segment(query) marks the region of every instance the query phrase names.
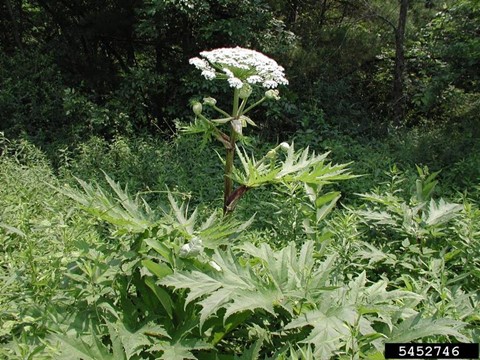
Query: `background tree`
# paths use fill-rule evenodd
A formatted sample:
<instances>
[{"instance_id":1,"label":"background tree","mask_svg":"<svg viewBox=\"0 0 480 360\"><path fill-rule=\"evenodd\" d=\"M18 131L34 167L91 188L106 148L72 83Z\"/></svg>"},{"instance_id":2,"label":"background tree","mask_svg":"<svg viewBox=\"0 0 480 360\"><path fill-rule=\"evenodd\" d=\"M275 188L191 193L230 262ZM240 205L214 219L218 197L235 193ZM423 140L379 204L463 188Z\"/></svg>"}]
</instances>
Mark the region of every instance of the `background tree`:
<instances>
[{"instance_id":1,"label":"background tree","mask_svg":"<svg viewBox=\"0 0 480 360\"><path fill-rule=\"evenodd\" d=\"M18 21L18 17L15 10L17 10L20 8L17 3L16 9L14 9L14 4L12 4L11 0L6 0L5 3L8 14L10 18L11 30L12 33L15 41L16 47L17 45L18 49L23 50L22 38L20 30Z\"/></svg>"}]
</instances>

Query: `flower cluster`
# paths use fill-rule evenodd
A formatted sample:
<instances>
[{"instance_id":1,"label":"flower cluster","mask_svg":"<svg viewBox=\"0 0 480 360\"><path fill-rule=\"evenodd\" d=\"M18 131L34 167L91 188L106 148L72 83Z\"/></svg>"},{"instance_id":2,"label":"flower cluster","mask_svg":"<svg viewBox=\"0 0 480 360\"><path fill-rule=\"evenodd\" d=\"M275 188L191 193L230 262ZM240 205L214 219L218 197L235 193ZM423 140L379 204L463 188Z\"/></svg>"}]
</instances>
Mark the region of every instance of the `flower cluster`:
<instances>
[{"instance_id":1,"label":"flower cluster","mask_svg":"<svg viewBox=\"0 0 480 360\"><path fill-rule=\"evenodd\" d=\"M256 84L260 83L264 88L272 89L280 85L287 85L288 81L285 77L284 72L284 68L278 65L277 62L261 53L253 50L238 47L234 48L221 48L210 51L204 51L199 54L204 58L197 57L190 59L190 63L198 69L202 71L202 75L208 80L212 80L216 78L222 79L226 79L231 87L240 89L246 84Z\"/></svg>"}]
</instances>

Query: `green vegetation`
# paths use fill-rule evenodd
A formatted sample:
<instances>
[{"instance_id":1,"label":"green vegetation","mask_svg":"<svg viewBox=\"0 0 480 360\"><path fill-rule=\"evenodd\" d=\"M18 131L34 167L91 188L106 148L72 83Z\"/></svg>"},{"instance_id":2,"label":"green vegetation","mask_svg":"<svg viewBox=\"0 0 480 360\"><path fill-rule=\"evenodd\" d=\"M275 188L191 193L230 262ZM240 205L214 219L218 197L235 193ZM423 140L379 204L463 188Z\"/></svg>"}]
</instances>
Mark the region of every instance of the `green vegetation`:
<instances>
[{"instance_id":1,"label":"green vegetation","mask_svg":"<svg viewBox=\"0 0 480 360\"><path fill-rule=\"evenodd\" d=\"M477 0L444 1L414 0L199 1L195 0L101 1L6 1L0 5L0 330L0 359L133 359L382 359L385 342L480 342L480 232L479 31L480 6Z\"/></svg>"},{"instance_id":2,"label":"green vegetation","mask_svg":"<svg viewBox=\"0 0 480 360\"><path fill-rule=\"evenodd\" d=\"M239 204L235 215L222 219L221 168L202 151L183 139L168 146L154 141L117 139L110 145L95 138L55 176L43 154L31 144L2 139L1 175L2 179L2 258L1 327L2 356L8 359L39 358L117 359L178 358L300 358L361 357L380 358L384 341L478 341L478 312L480 213L477 202L465 195L450 202L436 197L437 174L418 169L417 180L396 170L382 176L383 182L368 193L341 200L346 206L332 209L338 193L330 185L321 192L305 192L298 187L276 188L274 199L269 188L250 193ZM107 169L110 161L120 165L111 173L131 180L131 188L147 188L151 176L166 182L138 196L129 195L119 184L97 171L99 164L85 162L102 152ZM177 161L188 150L194 159L203 158L205 172L192 180ZM141 155L156 149L155 165L144 180L131 174L129 159L136 159L138 168L152 163L152 159ZM194 207L192 200L217 183L217 192ZM101 186L73 179L68 168L91 182L95 173ZM369 183L368 177L349 180ZM187 160L185 167L194 166L196 160ZM178 179L167 190L168 179Z\"/></svg>"}]
</instances>

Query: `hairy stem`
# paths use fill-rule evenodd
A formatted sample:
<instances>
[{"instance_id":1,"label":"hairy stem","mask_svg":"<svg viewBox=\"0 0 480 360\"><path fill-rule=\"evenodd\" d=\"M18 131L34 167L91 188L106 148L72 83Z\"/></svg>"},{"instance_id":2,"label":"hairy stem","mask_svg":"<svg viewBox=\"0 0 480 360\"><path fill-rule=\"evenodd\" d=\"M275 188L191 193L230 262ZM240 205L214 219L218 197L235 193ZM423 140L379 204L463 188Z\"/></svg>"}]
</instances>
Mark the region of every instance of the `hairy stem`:
<instances>
[{"instance_id":1,"label":"hairy stem","mask_svg":"<svg viewBox=\"0 0 480 360\"><path fill-rule=\"evenodd\" d=\"M234 211L235 208L237 203L240 199L250 188L244 185L243 185L239 187L234 191L233 191L227 200L224 210L225 215L230 213Z\"/></svg>"},{"instance_id":2,"label":"hairy stem","mask_svg":"<svg viewBox=\"0 0 480 360\"><path fill-rule=\"evenodd\" d=\"M224 178L224 210L223 208L224 216L228 211L228 200L233 190L233 182L231 177L233 166L235 148L236 136L235 130L231 126L230 144L230 148L227 148L225 165ZM233 103L232 116L234 119L238 119L239 101L239 89L235 89Z\"/></svg>"}]
</instances>

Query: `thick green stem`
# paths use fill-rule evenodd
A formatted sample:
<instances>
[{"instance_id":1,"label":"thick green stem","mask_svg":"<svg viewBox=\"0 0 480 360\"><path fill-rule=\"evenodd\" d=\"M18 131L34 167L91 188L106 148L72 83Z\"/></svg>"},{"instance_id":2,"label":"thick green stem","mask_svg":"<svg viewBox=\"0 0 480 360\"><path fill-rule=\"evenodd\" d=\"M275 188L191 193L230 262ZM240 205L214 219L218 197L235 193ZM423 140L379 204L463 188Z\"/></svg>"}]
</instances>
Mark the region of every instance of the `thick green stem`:
<instances>
[{"instance_id":1,"label":"thick green stem","mask_svg":"<svg viewBox=\"0 0 480 360\"><path fill-rule=\"evenodd\" d=\"M232 117L238 117L239 101L239 89L235 88L234 93L233 106L232 113Z\"/></svg>"},{"instance_id":2,"label":"thick green stem","mask_svg":"<svg viewBox=\"0 0 480 360\"><path fill-rule=\"evenodd\" d=\"M225 172L224 173L224 214L226 213L228 200L233 188L233 182L230 176L231 176L233 166L234 154L234 148L230 148L226 150ZM233 131L232 129L232 134L230 138L231 141L232 139Z\"/></svg>"},{"instance_id":3,"label":"thick green stem","mask_svg":"<svg viewBox=\"0 0 480 360\"><path fill-rule=\"evenodd\" d=\"M230 148L227 148L224 177L224 216L228 210L228 200L233 190L233 182L231 178L233 167L234 156L236 139L236 135L235 131L232 126L231 130L230 141ZM236 119L238 118L239 102L239 89L235 89L234 92L233 107L231 116Z\"/></svg>"}]
</instances>

